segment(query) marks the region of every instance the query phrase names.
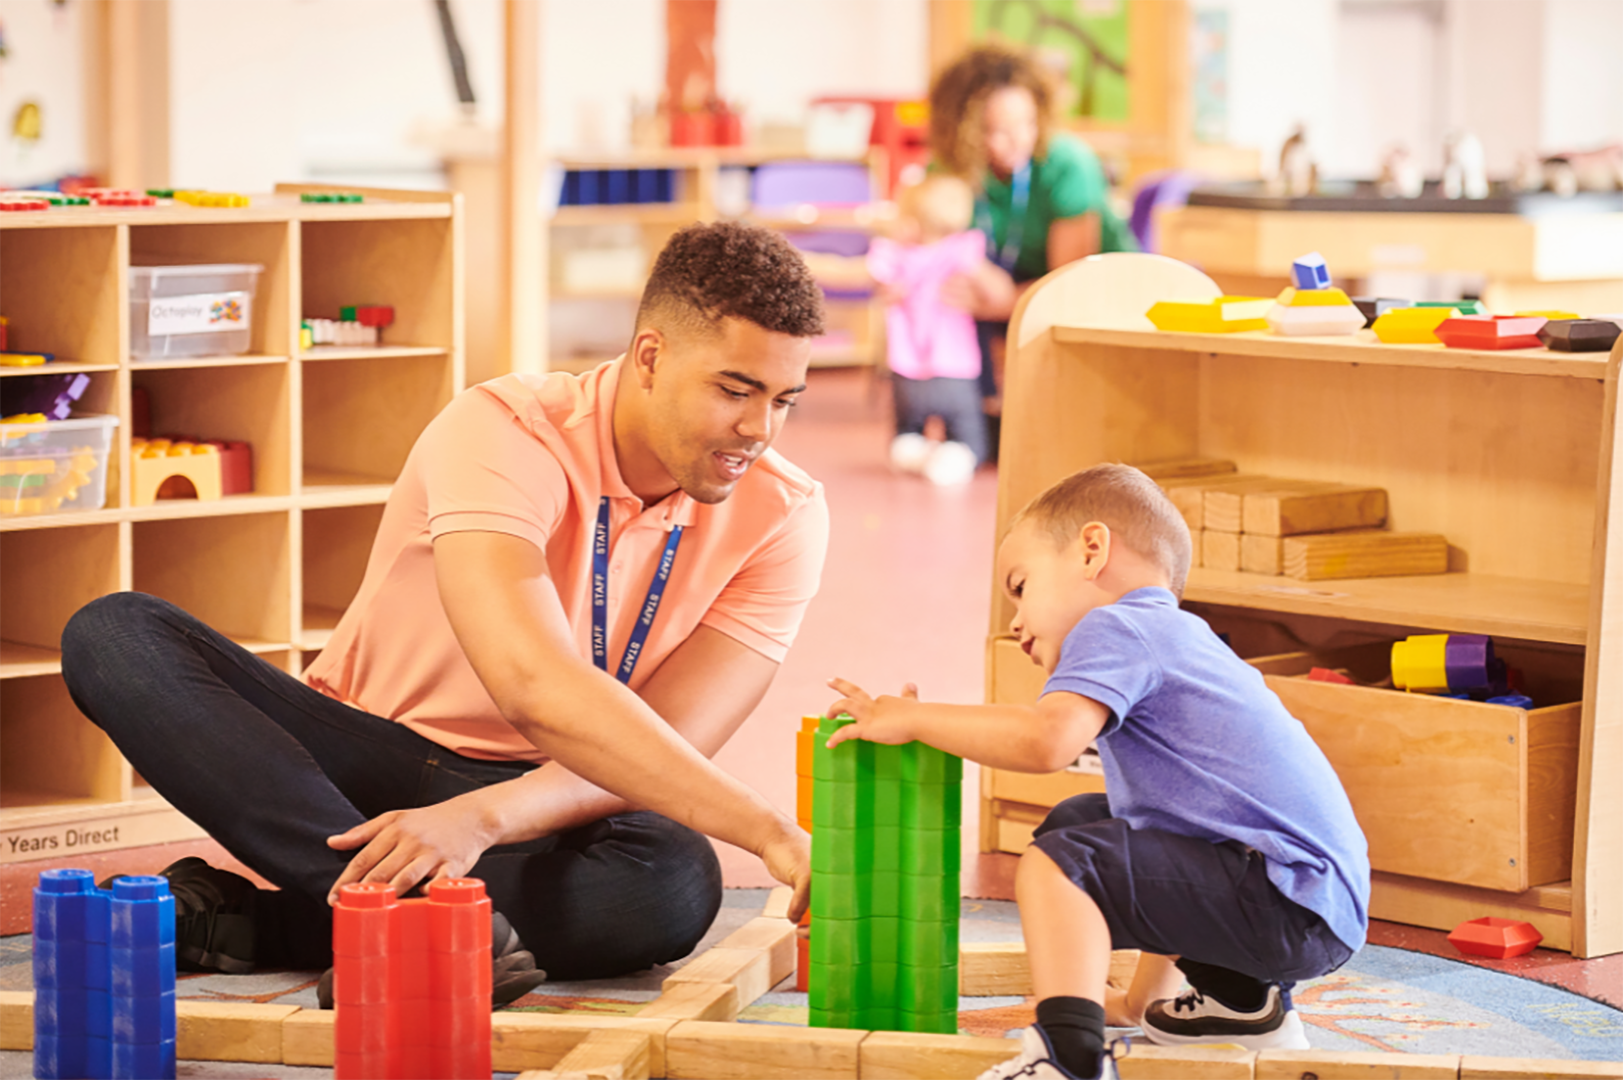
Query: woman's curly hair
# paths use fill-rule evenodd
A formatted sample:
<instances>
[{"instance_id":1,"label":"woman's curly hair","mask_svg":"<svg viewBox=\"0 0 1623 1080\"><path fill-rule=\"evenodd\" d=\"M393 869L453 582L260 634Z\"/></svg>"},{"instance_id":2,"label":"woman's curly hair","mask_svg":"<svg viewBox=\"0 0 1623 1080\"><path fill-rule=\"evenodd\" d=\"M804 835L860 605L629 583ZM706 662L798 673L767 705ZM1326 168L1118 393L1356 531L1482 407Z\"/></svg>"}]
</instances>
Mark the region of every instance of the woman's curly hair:
<instances>
[{"instance_id":1,"label":"woman's curly hair","mask_svg":"<svg viewBox=\"0 0 1623 1080\"><path fill-rule=\"evenodd\" d=\"M983 115L986 99L995 91L1009 86L1029 90L1037 106L1038 138L1035 153L1040 159L1046 152L1055 94L1046 74L1027 53L1000 43L978 44L938 74L929 92L930 117L929 126L930 147L937 163L947 171L977 183L987 166L983 134Z\"/></svg>"},{"instance_id":2,"label":"woman's curly hair","mask_svg":"<svg viewBox=\"0 0 1623 1080\"><path fill-rule=\"evenodd\" d=\"M723 317L742 318L769 331L807 338L824 333L822 292L800 254L781 234L766 228L732 222L689 225L674 234L659 254L644 289L636 321L639 328L657 320L674 322L693 330L716 332Z\"/></svg>"}]
</instances>

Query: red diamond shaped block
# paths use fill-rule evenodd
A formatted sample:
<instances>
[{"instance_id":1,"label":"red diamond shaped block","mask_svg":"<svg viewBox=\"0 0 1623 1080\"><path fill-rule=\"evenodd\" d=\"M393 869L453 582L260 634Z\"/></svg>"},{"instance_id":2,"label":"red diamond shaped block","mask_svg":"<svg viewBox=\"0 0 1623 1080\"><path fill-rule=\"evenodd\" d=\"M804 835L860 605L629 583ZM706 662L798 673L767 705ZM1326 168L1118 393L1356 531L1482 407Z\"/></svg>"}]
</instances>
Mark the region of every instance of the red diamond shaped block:
<instances>
[{"instance_id":1,"label":"red diamond shaped block","mask_svg":"<svg viewBox=\"0 0 1623 1080\"><path fill-rule=\"evenodd\" d=\"M1445 320L1434 331L1436 337L1450 348L1501 349L1539 347L1544 344L1538 335L1547 320L1543 317L1523 316L1460 316Z\"/></svg>"},{"instance_id":2,"label":"red diamond shaped block","mask_svg":"<svg viewBox=\"0 0 1623 1080\"><path fill-rule=\"evenodd\" d=\"M1527 922L1494 917L1484 917L1463 922L1449 934L1447 940L1464 954L1499 959L1505 959L1531 952L1542 940L1542 934Z\"/></svg>"}]
</instances>

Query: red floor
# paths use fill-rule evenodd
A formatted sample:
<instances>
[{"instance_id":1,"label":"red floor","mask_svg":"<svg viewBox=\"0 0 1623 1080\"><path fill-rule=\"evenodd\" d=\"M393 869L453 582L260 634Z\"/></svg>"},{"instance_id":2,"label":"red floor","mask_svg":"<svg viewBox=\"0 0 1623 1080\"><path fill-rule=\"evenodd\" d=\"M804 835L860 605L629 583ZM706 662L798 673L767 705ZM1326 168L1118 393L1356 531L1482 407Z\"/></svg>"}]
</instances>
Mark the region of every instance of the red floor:
<instances>
[{"instance_id":1,"label":"red floor","mask_svg":"<svg viewBox=\"0 0 1623 1080\"><path fill-rule=\"evenodd\" d=\"M919 479L892 476L884 463L889 434L888 393L863 371L816 371L778 446L786 456L825 484L832 514L832 539L821 591L806 618L800 637L759 710L717 758L721 765L747 781L791 815L795 807L793 735L802 714L819 712L837 696L824 685L834 674L850 678L872 691L892 692L910 680L930 699L972 703L982 699L984 638L987 630L996 487L995 473L985 468L968 488L940 490ZM1623 1007L1623 955L1587 961L1544 949L1508 962L1462 959L1438 931L1375 922L1369 941L1499 968ZM0 934L27 932L29 890L39 870L58 865L89 866L97 872L151 872L184 854L199 854L241 871L216 844L202 841L70 860L23 863L0 867ZM1012 900L1014 856L975 854L979 800L965 798L966 896ZM759 886L773 883L751 855L728 847L721 854L729 886ZM974 766L966 766L966 792L979 790Z\"/></svg>"}]
</instances>

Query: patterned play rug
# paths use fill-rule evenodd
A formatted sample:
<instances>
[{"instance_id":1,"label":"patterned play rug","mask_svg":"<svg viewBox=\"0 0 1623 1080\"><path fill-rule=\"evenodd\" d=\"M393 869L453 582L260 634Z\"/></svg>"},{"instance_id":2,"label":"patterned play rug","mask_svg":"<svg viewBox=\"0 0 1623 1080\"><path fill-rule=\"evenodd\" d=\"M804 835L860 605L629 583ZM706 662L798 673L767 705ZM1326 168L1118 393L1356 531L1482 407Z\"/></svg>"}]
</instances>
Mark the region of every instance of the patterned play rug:
<instances>
[{"instance_id":1,"label":"patterned play rug","mask_svg":"<svg viewBox=\"0 0 1623 1080\"><path fill-rule=\"evenodd\" d=\"M1371 945L1335 974L1299 985L1294 994L1314 1049L1608 1060L1623 1060L1623 1011L1549 985L1488 968L1401 949ZM578 1011L627 1016L658 995L674 965L616 980L547 984L513 1006L520 1010L549 1012ZM185 998L291 1004L314 1009L316 973L274 972L244 976L183 976L178 991ZM1032 1021L1031 999L1019 997L961 998L960 1030L967 1034L1000 1036ZM1018 915L1012 902L964 900L962 937L966 941L1019 941ZM741 1023L804 1025L808 1014L805 994L771 992L744 1011ZM766 890L728 890L722 911L700 952L758 914L766 898ZM0 938L0 990L31 988L29 936ZM260 1065L242 1067L244 1076L311 1077L331 1075L326 1070ZM0 1051L0 1080L30 1075L31 1054ZM235 1076L236 1069L216 1063L181 1063L181 1076Z\"/></svg>"}]
</instances>

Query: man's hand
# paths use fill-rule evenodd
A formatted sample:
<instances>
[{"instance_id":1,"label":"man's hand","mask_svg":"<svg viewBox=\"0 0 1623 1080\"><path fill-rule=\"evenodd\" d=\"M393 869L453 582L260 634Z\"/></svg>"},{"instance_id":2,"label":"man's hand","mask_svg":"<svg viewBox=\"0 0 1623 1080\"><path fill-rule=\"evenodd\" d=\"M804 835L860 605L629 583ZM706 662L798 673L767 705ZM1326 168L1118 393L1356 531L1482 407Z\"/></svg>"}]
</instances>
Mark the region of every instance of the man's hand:
<instances>
[{"instance_id":1,"label":"man's hand","mask_svg":"<svg viewBox=\"0 0 1623 1080\"><path fill-rule=\"evenodd\" d=\"M901 697L883 696L875 700L858 686L843 679L836 678L829 680L829 685L845 696L830 706L825 715L831 717L848 714L857 722L840 727L826 744L831 748L852 738L893 745L908 743L917 737L910 720L918 704L918 692L915 684L905 684Z\"/></svg>"},{"instance_id":2,"label":"man's hand","mask_svg":"<svg viewBox=\"0 0 1623 1080\"><path fill-rule=\"evenodd\" d=\"M483 830L484 814L477 800L466 795L431 806L386 813L327 840L330 847L339 850L361 849L334 884L328 898L329 904L336 904L341 886L366 880L392 884L398 896L424 881L465 875L491 843Z\"/></svg>"},{"instance_id":3,"label":"man's hand","mask_svg":"<svg viewBox=\"0 0 1623 1080\"><path fill-rule=\"evenodd\" d=\"M810 879L810 837L805 831L785 819L785 827L780 835L767 843L757 854L773 877L794 890L787 916L791 922L798 923L808 907Z\"/></svg>"}]
</instances>

